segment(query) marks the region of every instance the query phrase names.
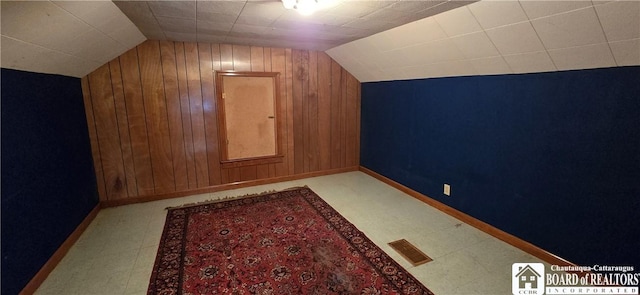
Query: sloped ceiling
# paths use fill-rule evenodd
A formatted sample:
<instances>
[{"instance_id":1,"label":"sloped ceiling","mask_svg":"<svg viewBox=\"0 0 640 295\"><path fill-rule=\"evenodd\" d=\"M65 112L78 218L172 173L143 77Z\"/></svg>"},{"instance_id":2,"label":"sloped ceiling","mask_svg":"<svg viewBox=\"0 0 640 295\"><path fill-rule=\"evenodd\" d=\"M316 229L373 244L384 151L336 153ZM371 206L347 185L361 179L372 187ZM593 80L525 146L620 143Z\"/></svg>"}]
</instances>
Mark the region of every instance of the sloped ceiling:
<instances>
[{"instance_id":1,"label":"sloped ceiling","mask_svg":"<svg viewBox=\"0 0 640 295\"><path fill-rule=\"evenodd\" d=\"M110 1L1 1L1 67L44 73L58 74L77 77L84 76L100 66L147 39L133 23Z\"/></svg>"},{"instance_id":2,"label":"sloped ceiling","mask_svg":"<svg viewBox=\"0 0 640 295\"><path fill-rule=\"evenodd\" d=\"M115 4L133 21L148 39L159 40L202 42L281 47L324 51L330 48L445 11L463 6L474 1L373 1L319 0L322 9L309 16L303 16L293 10L284 9L281 0L243 1L123 1L115 0Z\"/></svg>"},{"instance_id":3,"label":"sloped ceiling","mask_svg":"<svg viewBox=\"0 0 640 295\"><path fill-rule=\"evenodd\" d=\"M406 1L400 0L378 1L333 0L325 9L305 18L283 8L279 0L247 0L225 1L185 0L181 1L101 1L2 1L2 67L81 77L147 39L238 44L324 50L362 82L450 76L538 72L640 64L640 1Z\"/></svg>"},{"instance_id":4,"label":"sloped ceiling","mask_svg":"<svg viewBox=\"0 0 640 295\"><path fill-rule=\"evenodd\" d=\"M326 52L362 82L455 76L542 72L635 65L640 65L640 1L481 1L392 29L330 49Z\"/></svg>"}]
</instances>

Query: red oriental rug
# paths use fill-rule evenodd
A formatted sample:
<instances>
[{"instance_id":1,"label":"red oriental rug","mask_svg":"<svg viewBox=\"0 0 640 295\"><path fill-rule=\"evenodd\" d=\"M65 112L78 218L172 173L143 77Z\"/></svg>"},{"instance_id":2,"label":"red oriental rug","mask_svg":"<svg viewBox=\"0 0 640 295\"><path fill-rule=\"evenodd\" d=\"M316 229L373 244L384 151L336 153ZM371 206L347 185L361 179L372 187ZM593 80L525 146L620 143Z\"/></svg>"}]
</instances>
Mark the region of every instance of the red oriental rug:
<instances>
[{"instance_id":1,"label":"red oriental rug","mask_svg":"<svg viewBox=\"0 0 640 295\"><path fill-rule=\"evenodd\" d=\"M235 199L169 209L147 294L416 294L434 294L417 280L310 189L305 187Z\"/></svg>"}]
</instances>

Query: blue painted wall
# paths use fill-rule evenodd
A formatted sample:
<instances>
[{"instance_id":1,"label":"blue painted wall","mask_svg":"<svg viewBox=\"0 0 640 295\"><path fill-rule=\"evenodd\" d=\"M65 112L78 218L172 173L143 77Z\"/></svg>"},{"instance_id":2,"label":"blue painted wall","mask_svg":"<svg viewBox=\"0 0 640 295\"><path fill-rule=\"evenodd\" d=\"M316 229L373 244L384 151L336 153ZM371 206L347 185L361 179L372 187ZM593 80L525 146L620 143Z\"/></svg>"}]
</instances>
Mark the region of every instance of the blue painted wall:
<instances>
[{"instance_id":1,"label":"blue painted wall","mask_svg":"<svg viewBox=\"0 0 640 295\"><path fill-rule=\"evenodd\" d=\"M56 75L41 74L5 69L1 70L1 215L2 285L1 294L17 294L28 282L96 205L98 198L82 96L80 79Z\"/></svg>"},{"instance_id":2,"label":"blue painted wall","mask_svg":"<svg viewBox=\"0 0 640 295\"><path fill-rule=\"evenodd\" d=\"M616 68L515 75L461 77L369 83L362 84L361 164L366 167L450 206L578 264L630 264L640 267L640 130L640 67ZM445 197L442 192L444 183L452 184L452 197Z\"/></svg>"}]
</instances>

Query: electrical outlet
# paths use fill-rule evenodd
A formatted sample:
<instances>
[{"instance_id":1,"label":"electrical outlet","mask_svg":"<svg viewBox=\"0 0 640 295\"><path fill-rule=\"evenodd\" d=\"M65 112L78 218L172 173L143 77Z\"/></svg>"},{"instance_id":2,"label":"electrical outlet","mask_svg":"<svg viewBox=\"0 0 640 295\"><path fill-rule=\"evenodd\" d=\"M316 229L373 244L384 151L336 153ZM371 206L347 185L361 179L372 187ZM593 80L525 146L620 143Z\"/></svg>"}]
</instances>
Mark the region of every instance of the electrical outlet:
<instances>
[{"instance_id":1,"label":"electrical outlet","mask_svg":"<svg viewBox=\"0 0 640 295\"><path fill-rule=\"evenodd\" d=\"M448 196L452 195L451 194L451 188L449 184L444 184L444 194Z\"/></svg>"}]
</instances>

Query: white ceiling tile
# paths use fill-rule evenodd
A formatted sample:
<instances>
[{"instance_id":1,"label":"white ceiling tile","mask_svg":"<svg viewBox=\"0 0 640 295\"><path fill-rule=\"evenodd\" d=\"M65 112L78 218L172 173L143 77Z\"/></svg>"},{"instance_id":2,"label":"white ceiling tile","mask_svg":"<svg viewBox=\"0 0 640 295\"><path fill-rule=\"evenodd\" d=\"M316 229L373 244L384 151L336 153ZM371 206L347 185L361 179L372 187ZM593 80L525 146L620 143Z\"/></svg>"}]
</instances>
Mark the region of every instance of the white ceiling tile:
<instances>
[{"instance_id":1,"label":"white ceiling tile","mask_svg":"<svg viewBox=\"0 0 640 295\"><path fill-rule=\"evenodd\" d=\"M408 24L385 31L375 35L374 36L380 35L385 37L390 48L389 50L394 49L401 48L413 45L442 39L448 37L433 18L426 18ZM415 33L419 31L419 35Z\"/></svg>"},{"instance_id":2,"label":"white ceiling tile","mask_svg":"<svg viewBox=\"0 0 640 295\"><path fill-rule=\"evenodd\" d=\"M597 44L606 42L605 37L596 14L593 8L588 8L538 19L531 21L541 40L547 49L556 49L593 44Z\"/></svg>"},{"instance_id":3,"label":"white ceiling tile","mask_svg":"<svg viewBox=\"0 0 640 295\"><path fill-rule=\"evenodd\" d=\"M551 59L546 51L541 52L537 52L520 54L510 55L505 55L503 56L505 60L514 73L523 73L544 72L555 71L557 70Z\"/></svg>"},{"instance_id":4,"label":"white ceiling tile","mask_svg":"<svg viewBox=\"0 0 640 295\"><path fill-rule=\"evenodd\" d=\"M165 34L168 40L174 41L193 42L197 42L198 38L196 33L191 33L171 32L165 32Z\"/></svg>"},{"instance_id":5,"label":"white ceiling tile","mask_svg":"<svg viewBox=\"0 0 640 295\"><path fill-rule=\"evenodd\" d=\"M105 63L125 52L128 48L111 38L96 30L93 30L76 37L77 43L81 43L82 45L73 48L69 53L84 59Z\"/></svg>"},{"instance_id":6,"label":"white ceiling tile","mask_svg":"<svg viewBox=\"0 0 640 295\"><path fill-rule=\"evenodd\" d=\"M348 51L343 49L345 45L335 47L325 51L331 58L338 62L342 64L342 61L349 55Z\"/></svg>"},{"instance_id":7,"label":"white ceiling tile","mask_svg":"<svg viewBox=\"0 0 640 295\"><path fill-rule=\"evenodd\" d=\"M312 18L307 18L310 23L326 25L335 26L340 26L345 24L354 20L354 18L346 16L340 15L336 15L327 13L323 13L317 12L312 15ZM253 19L260 17L252 15L247 17ZM268 21L271 18L267 18ZM241 20L239 17L239 21Z\"/></svg>"},{"instance_id":8,"label":"white ceiling tile","mask_svg":"<svg viewBox=\"0 0 640 295\"><path fill-rule=\"evenodd\" d=\"M405 74L402 78L405 79L419 79L423 78L434 77L433 74L433 70L426 66L422 65L420 66L410 66L402 68L402 69Z\"/></svg>"},{"instance_id":9,"label":"white ceiling tile","mask_svg":"<svg viewBox=\"0 0 640 295\"><path fill-rule=\"evenodd\" d=\"M423 11L445 2L445 0L433 0L431 1L400 1L393 4L390 8L391 9L410 13L414 13L418 11Z\"/></svg>"},{"instance_id":10,"label":"white ceiling tile","mask_svg":"<svg viewBox=\"0 0 640 295\"><path fill-rule=\"evenodd\" d=\"M374 12L362 17L362 18L369 19L383 19L386 21L397 21L407 17L407 12L391 9L381 9Z\"/></svg>"},{"instance_id":11,"label":"white ceiling tile","mask_svg":"<svg viewBox=\"0 0 640 295\"><path fill-rule=\"evenodd\" d=\"M71 38L91 30L91 27L60 7L48 1L18 1L14 2L2 1L2 34L8 36L45 47L66 52L69 49L66 41Z\"/></svg>"},{"instance_id":12,"label":"white ceiling tile","mask_svg":"<svg viewBox=\"0 0 640 295\"><path fill-rule=\"evenodd\" d=\"M367 64L374 64L380 69L385 69L404 66L410 63L410 58L402 54L401 50L397 49L399 50L395 50L382 53L371 58L368 58L364 60L361 60L362 63Z\"/></svg>"},{"instance_id":13,"label":"white ceiling tile","mask_svg":"<svg viewBox=\"0 0 640 295\"><path fill-rule=\"evenodd\" d=\"M607 43L576 47L553 50L549 50L549 54L559 70L564 70L583 69L594 68L611 67L615 66L615 62Z\"/></svg>"},{"instance_id":14,"label":"white ceiling tile","mask_svg":"<svg viewBox=\"0 0 640 295\"><path fill-rule=\"evenodd\" d=\"M399 50L404 55L408 57L412 65L422 65L455 60L460 60L465 59L463 55L451 40L447 39L444 39L433 42L403 48Z\"/></svg>"},{"instance_id":15,"label":"white ceiling tile","mask_svg":"<svg viewBox=\"0 0 640 295\"><path fill-rule=\"evenodd\" d=\"M191 33L195 34L197 30L196 29L196 19L187 19L168 17L156 17L160 23L160 27L166 32L179 33Z\"/></svg>"},{"instance_id":16,"label":"white ceiling tile","mask_svg":"<svg viewBox=\"0 0 640 295\"><path fill-rule=\"evenodd\" d=\"M414 77L407 72L405 68L401 68L401 69L396 70L396 75L394 80L405 80L414 79Z\"/></svg>"},{"instance_id":17,"label":"white ceiling tile","mask_svg":"<svg viewBox=\"0 0 640 295\"><path fill-rule=\"evenodd\" d=\"M484 29L488 29L496 27L520 22L528 20L527 15L525 14L518 1L478 1L468 6L469 10L472 12L476 19Z\"/></svg>"},{"instance_id":18,"label":"white ceiling tile","mask_svg":"<svg viewBox=\"0 0 640 295\"><path fill-rule=\"evenodd\" d=\"M477 59L469 60L469 62L474 68L479 75L505 74L512 72L509 66L505 61L501 55L497 57L493 57Z\"/></svg>"},{"instance_id":19,"label":"white ceiling tile","mask_svg":"<svg viewBox=\"0 0 640 295\"><path fill-rule=\"evenodd\" d=\"M465 76L476 75L478 74L473 66L469 61L464 60L462 61L452 61L442 64L444 68L440 71L446 73L445 77L446 76Z\"/></svg>"},{"instance_id":20,"label":"white ceiling tile","mask_svg":"<svg viewBox=\"0 0 640 295\"><path fill-rule=\"evenodd\" d=\"M192 19L196 19L196 1L191 0L189 1L147 1L149 7L155 16L159 16L179 18Z\"/></svg>"},{"instance_id":21,"label":"white ceiling tile","mask_svg":"<svg viewBox=\"0 0 640 295\"><path fill-rule=\"evenodd\" d=\"M37 66L38 62L33 57L43 54L44 48L9 37L3 35L1 38L2 49L1 60L2 68L23 69L29 70L30 67Z\"/></svg>"},{"instance_id":22,"label":"white ceiling tile","mask_svg":"<svg viewBox=\"0 0 640 295\"><path fill-rule=\"evenodd\" d=\"M375 77L375 81L389 81L398 80L395 77L397 73L393 72L385 71L381 71L379 72L374 72L373 75Z\"/></svg>"},{"instance_id":23,"label":"white ceiling tile","mask_svg":"<svg viewBox=\"0 0 640 295\"><path fill-rule=\"evenodd\" d=\"M609 42L614 41L626 40L640 38L640 1L618 1L600 5L595 7L604 31Z\"/></svg>"},{"instance_id":24,"label":"white ceiling tile","mask_svg":"<svg viewBox=\"0 0 640 295\"><path fill-rule=\"evenodd\" d=\"M339 5L328 9L324 12L337 15L341 15L357 17L361 17L369 14L375 12L378 8L366 5L365 1L346 1Z\"/></svg>"},{"instance_id":25,"label":"white ceiling tile","mask_svg":"<svg viewBox=\"0 0 640 295\"><path fill-rule=\"evenodd\" d=\"M557 14L578 9L587 7L592 5L591 1L576 0L562 1L551 1L529 0L521 0L520 3L522 7L530 19L534 19L538 18Z\"/></svg>"},{"instance_id":26,"label":"white ceiling tile","mask_svg":"<svg viewBox=\"0 0 640 295\"><path fill-rule=\"evenodd\" d=\"M122 13L112 1L51 1L56 5L67 11L95 28L102 28L107 26L111 18L112 18L118 15L122 15Z\"/></svg>"},{"instance_id":27,"label":"white ceiling tile","mask_svg":"<svg viewBox=\"0 0 640 295\"><path fill-rule=\"evenodd\" d=\"M609 43L611 49L615 59L618 66L625 66L640 65L640 39L632 39L634 40L629 40L613 42Z\"/></svg>"},{"instance_id":28,"label":"white ceiling tile","mask_svg":"<svg viewBox=\"0 0 640 295\"><path fill-rule=\"evenodd\" d=\"M375 55L381 51L376 47L381 43L381 39L370 36L347 44L347 46L343 49L348 51L352 55L354 54L359 56L368 55Z\"/></svg>"},{"instance_id":29,"label":"white ceiling tile","mask_svg":"<svg viewBox=\"0 0 640 295\"><path fill-rule=\"evenodd\" d=\"M198 19L202 17L213 13L229 15L236 15L241 12L245 14L259 15L272 14L274 10L283 13L282 4L278 3L272 3L253 1L249 2L241 1L196 1L196 11ZM278 9L275 4L280 4L280 8Z\"/></svg>"},{"instance_id":30,"label":"white ceiling tile","mask_svg":"<svg viewBox=\"0 0 640 295\"><path fill-rule=\"evenodd\" d=\"M616 1L618 0L594 0L590 1L593 2L593 6L596 6L606 4L610 2Z\"/></svg>"},{"instance_id":31,"label":"white ceiling tile","mask_svg":"<svg viewBox=\"0 0 640 295\"><path fill-rule=\"evenodd\" d=\"M224 43L225 39L225 37L223 37L212 35L202 34L197 34L197 42L213 43L214 44Z\"/></svg>"},{"instance_id":32,"label":"white ceiling tile","mask_svg":"<svg viewBox=\"0 0 640 295\"><path fill-rule=\"evenodd\" d=\"M610 2L617 1L615 0L592 0L594 6L602 5Z\"/></svg>"},{"instance_id":33,"label":"white ceiling tile","mask_svg":"<svg viewBox=\"0 0 640 295\"><path fill-rule=\"evenodd\" d=\"M471 64L467 61L450 61L446 62L426 65L421 66L419 70L415 71L422 76L419 78L440 77L463 76L473 75L477 74L475 70Z\"/></svg>"},{"instance_id":34,"label":"white ceiling tile","mask_svg":"<svg viewBox=\"0 0 640 295\"><path fill-rule=\"evenodd\" d=\"M491 41L486 35L485 32L479 32L458 36L450 39L457 47L461 51L465 58L470 59L488 57L496 56L500 55L500 54Z\"/></svg>"},{"instance_id":35,"label":"white ceiling tile","mask_svg":"<svg viewBox=\"0 0 640 295\"><path fill-rule=\"evenodd\" d=\"M130 48L138 45L146 40L146 38L134 24L130 22L119 22L110 27L107 31L102 31L107 34L107 35L126 47Z\"/></svg>"},{"instance_id":36,"label":"white ceiling tile","mask_svg":"<svg viewBox=\"0 0 640 295\"><path fill-rule=\"evenodd\" d=\"M529 21L496 28L485 31L493 43L497 48L501 54L516 54L521 53L541 51L546 50L537 35Z\"/></svg>"},{"instance_id":37,"label":"white ceiling tile","mask_svg":"<svg viewBox=\"0 0 640 295\"><path fill-rule=\"evenodd\" d=\"M233 27L235 23L226 23L214 22L210 21L198 20L196 23L196 29L198 33L214 33L211 35L226 35Z\"/></svg>"},{"instance_id":38,"label":"white ceiling tile","mask_svg":"<svg viewBox=\"0 0 640 295\"><path fill-rule=\"evenodd\" d=\"M159 27L158 23L154 15L148 5L146 1L115 1L114 3L126 16L129 19L133 22L144 32L143 27Z\"/></svg>"},{"instance_id":39,"label":"white ceiling tile","mask_svg":"<svg viewBox=\"0 0 640 295\"><path fill-rule=\"evenodd\" d=\"M104 62L96 62L84 59L75 56L65 55L58 58L58 62L55 67L61 74L80 78L87 75L98 68L104 64Z\"/></svg>"},{"instance_id":40,"label":"white ceiling tile","mask_svg":"<svg viewBox=\"0 0 640 295\"><path fill-rule=\"evenodd\" d=\"M388 38L391 36L388 34L377 34L359 40L361 43L370 49L370 51L379 52L383 52L388 51L394 49L392 42Z\"/></svg>"},{"instance_id":41,"label":"white ceiling tile","mask_svg":"<svg viewBox=\"0 0 640 295\"><path fill-rule=\"evenodd\" d=\"M481 27L466 6L465 6L439 14L434 16L437 22L449 37L481 31L482 29Z\"/></svg>"},{"instance_id":42,"label":"white ceiling tile","mask_svg":"<svg viewBox=\"0 0 640 295\"><path fill-rule=\"evenodd\" d=\"M114 39L125 47L130 48L143 42L146 38L140 31L119 9L112 1L93 1L91 2L83 1L59 1L56 4L71 12L75 15L79 17L99 31Z\"/></svg>"},{"instance_id":43,"label":"white ceiling tile","mask_svg":"<svg viewBox=\"0 0 640 295\"><path fill-rule=\"evenodd\" d=\"M389 68L391 69L387 69L385 72L389 73L390 80L396 80L400 79L401 76L404 76L404 70L401 68Z\"/></svg>"},{"instance_id":44,"label":"white ceiling tile","mask_svg":"<svg viewBox=\"0 0 640 295\"><path fill-rule=\"evenodd\" d=\"M33 44L4 36L2 36L2 67L41 73L57 74L78 77L82 77L90 72L100 66L100 63L82 59L57 51L46 48Z\"/></svg>"}]
</instances>

